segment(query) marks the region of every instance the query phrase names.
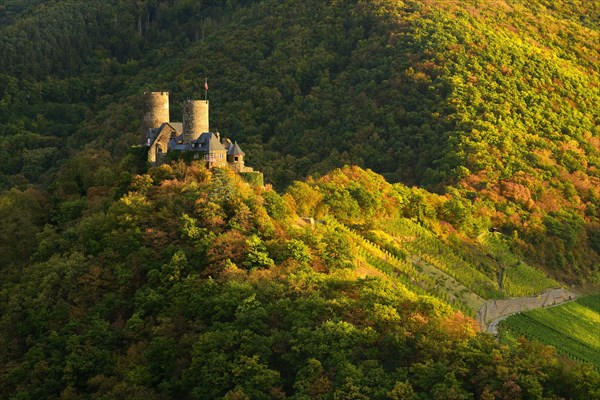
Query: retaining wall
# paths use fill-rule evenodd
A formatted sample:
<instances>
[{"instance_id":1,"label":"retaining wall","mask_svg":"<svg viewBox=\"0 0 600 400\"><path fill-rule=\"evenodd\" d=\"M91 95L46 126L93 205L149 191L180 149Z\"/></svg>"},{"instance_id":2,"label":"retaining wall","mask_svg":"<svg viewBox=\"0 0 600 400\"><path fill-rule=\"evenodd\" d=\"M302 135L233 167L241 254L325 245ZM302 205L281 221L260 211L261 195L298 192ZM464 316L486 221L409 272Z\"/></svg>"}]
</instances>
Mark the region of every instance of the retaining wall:
<instances>
[{"instance_id":1,"label":"retaining wall","mask_svg":"<svg viewBox=\"0 0 600 400\"><path fill-rule=\"evenodd\" d=\"M560 288L555 289L550 289L537 296L514 298L506 299L488 300L481 306L476 315L476 319L483 330L491 322L496 319L509 315L538 308L562 303L569 300L576 298L575 294L567 290Z\"/></svg>"}]
</instances>

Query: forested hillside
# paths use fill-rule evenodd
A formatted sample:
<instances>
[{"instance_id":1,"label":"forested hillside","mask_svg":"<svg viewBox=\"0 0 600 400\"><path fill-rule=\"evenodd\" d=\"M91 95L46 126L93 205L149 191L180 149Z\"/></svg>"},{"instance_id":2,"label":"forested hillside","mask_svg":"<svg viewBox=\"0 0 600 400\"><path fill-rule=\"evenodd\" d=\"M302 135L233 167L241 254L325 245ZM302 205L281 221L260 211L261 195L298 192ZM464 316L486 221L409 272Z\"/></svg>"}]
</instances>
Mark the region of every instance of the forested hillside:
<instances>
[{"instance_id":1,"label":"forested hillside","mask_svg":"<svg viewBox=\"0 0 600 400\"><path fill-rule=\"evenodd\" d=\"M0 6L0 285L0 397L15 399L64 398L132 399L193 398L451 399L599 398L600 377L594 368L556 355L553 348L520 339L502 345L480 332L471 317L485 300L538 294L551 286L599 283L600 256L599 1L579 2L540 0L391 1L244 0L80 0L42 1L6 0ZM202 97L205 76L209 78L212 128L241 142L248 164L265 173L266 187L254 187L228 171L179 162L149 169L138 146L144 90L171 92L171 119L181 120L181 100Z\"/></svg>"},{"instance_id":2,"label":"forested hillside","mask_svg":"<svg viewBox=\"0 0 600 400\"><path fill-rule=\"evenodd\" d=\"M588 399L598 395L600 376L592 367L557 358L552 348L526 341L501 346L459 310L470 311L461 299L470 283L460 272L469 267L482 297L502 297L506 291L495 285L491 252L479 271L456 246L448 246L443 254L432 250L402 254L404 248L390 243L379 245L367 238L370 232L419 247L421 237L440 238L433 230L420 227L407 236L390 229L420 226L414 218L413 190L401 185L390 185L376 174L356 168L339 169L315 182L293 184L283 196L268 188L252 187L229 171L181 163L151 169L148 174L135 176L117 201L112 201L116 188L94 186L78 220L70 220L75 204L67 202L56 217L58 223L37 236L29 266L4 268L0 307L0 393L11 399L61 398L134 399L188 398L193 399L321 399L494 398L510 399L538 397ZM436 258L451 271L459 263L454 275L466 286L456 296L442 287L449 282L418 271L434 265ZM315 225L298 218L298 213L319 217ZM484 255L487 248L484 243L477 250Z\"/></svg>"},{"instance_id":3,"label":"forested hillside","mask_svg":"<svg viewBox=\"0 0 600 400\"><path fill-rule=\"evenodd\" d=\"M24 189L35 183L49 189L65 170L66 160L84 150L118 162L138 137L143 90L170 90L173 120L181 119L180 99L199 97L204 77L209 76L212 126L244 142L251 164L265 172L267 181L281 189L297 179L347 164L369 167L393 182L416 184L439 193L451 193L458 203L487 218L505 233L519 236L520 249L531 256L530 262L565 280L590 279L599 262L600 230L598 219L599 190L598 92L598 1L584 3L535 1L492 2L362 1L329 2L313 1L91 1L6 2L2 21L0 45L0 116L5 125L0 138L0 187Z\"/></svg>"}]
</instances>

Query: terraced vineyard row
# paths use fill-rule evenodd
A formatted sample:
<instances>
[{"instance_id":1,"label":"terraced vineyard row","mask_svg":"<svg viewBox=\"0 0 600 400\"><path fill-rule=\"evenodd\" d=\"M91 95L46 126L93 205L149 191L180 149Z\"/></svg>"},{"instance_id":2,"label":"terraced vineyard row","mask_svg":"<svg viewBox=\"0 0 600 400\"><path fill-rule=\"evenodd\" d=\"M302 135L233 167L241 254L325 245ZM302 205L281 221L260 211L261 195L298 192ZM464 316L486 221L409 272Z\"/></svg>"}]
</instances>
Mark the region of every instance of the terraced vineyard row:
<instances>
[{"instance_id":1,"label":"terraced vineyard row","mask_svg":"<svg viewBox=\"0 0 600 400\"><path fill-rule=\"evenodd\" d=\"M417 284L419 280L423 278L417 271L412 264L400 259L364 237L333 218L328 218L327 223L342 231L356 242L359 253L363 255L371 257L371 261L375 259L380 260L380 270L385 273L391 275L398 276L402 274L407 278L412 280L413 284Z\"/></svg>"},{"instance_id":2,"label":"terraced vineyard row","mask_svg":"<svg viewBox=\"0 0 600 400\"><path fill-rule=\"evenodd\" d=\"M536 310L512 316L501 322L499 326L499 330L501 337L505 338L525 336L555 346L558 352L575 359L591 363L600 369L600 335L597 330L600 325L600 295L583 297L576 301L559 306Z\"/></svg>"},{"instance_id":3,"label":"terraced vineyard row","mask_svg":"<svg viewBox=\"0 0 600 400\"><path fill-rule=\"evenodd\" d=\"M411 221L404 219L389 220L381 227L394 236L397 245L402 247L409 253L417 255L426 262L443 271L483 298L500 298L504 295L499 291L497 283L492 279L481 272L458 255L450 248L426 229Z\"/></svg>"},{"instance_id":4,"label":"terraced vineyard row","mask_svg":"<svg viewBox=\"0 0 600 400\"><path fill-rule=\"evenodd\" d=\"M416 294L433 296L452 304L456 309L460 310L469 315L474 311L458 297L450 295L448 292L429 276L420 272L409 262L399 258L393 254L367 239L352 229L333 219L328 219L327 223L342 231L355 242L358 253L358 255L371 265L386 274L393 277L398 280L407 288Z\"/></svg>"},{"instance_id":5,"label":"terraced vineyard row","mask_svg":"<svg viewBox=\"0 0 600 400\"><path fill-rule=\"evenodd\" d=\"M497 262L504 271L503 283L504 285L503 290L506 295L512 297L528 296L538 294L547 289L560 286L560 284L547 276L541 271L534 268L528 265L512 253L505 243L497 236L501 234L485 234L480 237L480 243L484 248Z\"/></svg>"},{"instance_id":6,"label":"terraced vineyard row","mask_svg":"<svg viewBox=\"0 0 600 400\"><path fill-rule=\"evenodd\" d=\"M419 283L402 274L389 262L370 253L363 247L359 247L359 251L364 259L371 265L381 271L390 276L395 278L401 282L410 290L417 294L428 294L419 284ZM420 282L421 286L424 282Z\"/></svg>"},{"instance_id":7,"label":"terraced vineyard row","mask_svg":"<svg viewBox=\"0 0 600 400\"><path fill-rule=\"evenodd\" d=\"M504 291L508 296L515 297L529 296L538 294L550 288L560 287L560 284L547 276L541 271L521 262L517 265L508 269L505 274L504 283Z\"/></svg>"}]
</instances>

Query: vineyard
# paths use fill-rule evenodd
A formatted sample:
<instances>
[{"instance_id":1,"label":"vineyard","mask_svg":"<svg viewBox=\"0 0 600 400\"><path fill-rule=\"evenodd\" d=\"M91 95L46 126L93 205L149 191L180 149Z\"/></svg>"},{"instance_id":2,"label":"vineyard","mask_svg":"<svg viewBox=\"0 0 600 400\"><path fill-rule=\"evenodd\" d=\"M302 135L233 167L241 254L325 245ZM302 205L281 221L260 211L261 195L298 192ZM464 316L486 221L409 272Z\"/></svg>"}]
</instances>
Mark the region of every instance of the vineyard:
<instances>
[{"instance_id":1,"label":"vineyard","mask_svg":"<svg viewBox=\"0 0 600 400\"><path fill-rule=\"evenodd\" d=\"M504 276L504 292L507 296L514 297L518 297L535 295L540 293L547 289L551 288L560 287L559 283L545 275L542 271L536 269L520 261L519 263L510 268L507 269Z\"/></svg>"},{"instance_id":2,"label":"vineyard","mask_svg":"<svg viewBox=\"0 0 600 400\"><path fill-rule=\"evenodd\" d=\"M474 293L483 298L499 298L503 297L495 281L477 269L443 242L431 232L410 220L403 218L382 222L381 229L391 234L394 239L393 245L405 252L414 256L420 261L430 265L450 276Z\"/></svg>"},{"instance_id":3,"label":"vineyard","mask_svg":"<svg viewBox=\"0 0 600 400\"><path fill-rule=\"evenodd\" d=\"M525 263L510 249L504 236L498 233L487 233L480 236L479 241L483 250L496 265L497 269L502 272L501 277L503 292L510 297L515 297L528 296L538 294L549 288L560 287L559 283L545 275L542 271L533 268Z\"/></svg>"},{"instance_id":4,"label":"vineyard","mask_svg":"<svg viewBox=\"0 0 600 400\"><path fill-rule=\"evenodd\" d=\"M498 299L539 294L549 288L561 286L556 282L547 277L541 272L524 263L519 257L512 253L504 238L500 238L493 234L484 233L471 247L454 246L419 224L407 218L398 218L377 222L370 230L358 231L345 225L334 218L330 217L325 221L349 238L353 245L353 255L358 265L366 264L399 281L409 290L416 294L433 296L450 303L456 308L472 316L487 299Z\"/></svg>"},{"instance_id":5,"label":"vineyard","mask_svg":"<svg viewBox=\"0 0 600 400\"><path fill-rule=\"evenodd\" d=\"M326 223L345 233L353 245L355 258L370 265L389 276L393 277L415 294L432 296L449 303L455 308L470 316L481 305L482 299L472 294L467 288L460 284L451 277L441 273L424 273L423 267L413 260L409 261L396 251L391 251L368 239L354 230L332 218L328 218Z\"/></svg>"},{"instance_id":6,"label":"vineyard","mask_svg":"<svg viewBox=\"0 0 600 400\"><path fill-rule=\"evenodd\" d=\"M512 316L500 323L499 329L500 337L504 340L524 336L531 339L535 339L554 346L558 352L576 360L592 363L596 368L600 369L600 335L597 330L600 325L600 295L585 297L560 306L536 310Z\"/></svg>"},{"instance_id":7,"label":"vineyard","mask_svg":"<svg viewBox=\"0 0 600 400\"><path fill-rule=\"evenodd\" d=\"M409 219L399 218L380 223L380 231L370 231L369 239L393 252L413 255L418 263L433 267L455 279L475 294L485 299L526 296L538 294L549 288L560 287L559 283L548 277L541 271L529 266L511 251L504 238L499 238L497 234L486 233L480 236L477 245L469 248L458 248L447 243L430 231ZM381 231L386 232L389 237L382 235Z\"/></svg>"}]
</instances>

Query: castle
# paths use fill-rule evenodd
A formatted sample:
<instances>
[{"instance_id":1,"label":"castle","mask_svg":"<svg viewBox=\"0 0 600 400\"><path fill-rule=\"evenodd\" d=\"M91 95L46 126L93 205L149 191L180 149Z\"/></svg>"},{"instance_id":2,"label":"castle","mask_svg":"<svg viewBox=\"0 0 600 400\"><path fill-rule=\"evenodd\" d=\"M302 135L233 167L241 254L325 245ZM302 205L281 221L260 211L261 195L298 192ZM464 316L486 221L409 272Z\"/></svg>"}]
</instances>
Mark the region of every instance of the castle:
<instances>
[{"instance_id":1,"label":"castle","mask_svg":"<svg viewBox=\"0 0 600 400\"><path fill-rule=\"evenodd\" d=\"M145 92L143 96L143 114L141 138L143 145L147 147L147 161L153 165L159 165L166 161L167 153L190 153L193 159L204 160L206 168L228 166L237 172L253 172L252 168L244 165L244 153L237 143L225 138L221 138L219 132L210 132L209 127L209 100L184 100L183 105L183 122L171 122L169 111L169 92Z\"/></svg>"}]
</instances>

